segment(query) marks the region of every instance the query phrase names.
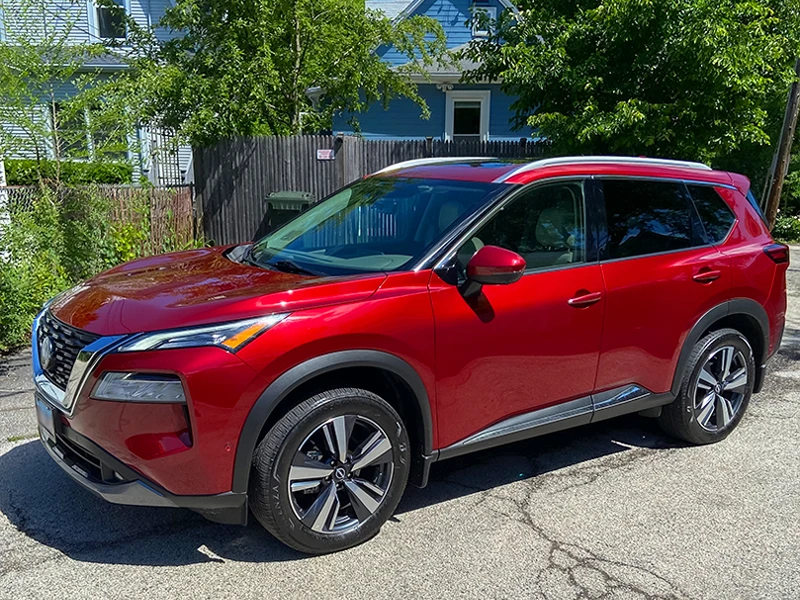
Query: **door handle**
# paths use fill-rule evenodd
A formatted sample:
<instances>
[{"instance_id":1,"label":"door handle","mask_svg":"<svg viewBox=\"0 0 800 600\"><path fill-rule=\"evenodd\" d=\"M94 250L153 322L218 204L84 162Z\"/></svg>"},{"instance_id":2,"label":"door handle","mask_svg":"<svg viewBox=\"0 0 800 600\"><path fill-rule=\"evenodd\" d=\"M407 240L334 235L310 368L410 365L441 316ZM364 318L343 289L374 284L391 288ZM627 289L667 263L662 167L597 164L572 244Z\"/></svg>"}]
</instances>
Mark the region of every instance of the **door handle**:
<instances>
[{"instance_id":1,"label":"door handle","mask_svg":"<svg viewBox=\"0 0 800 600\"><path fill-rule=\"evenodd\" d=\"M587 307L596 303L602 299L602 292L591 292L581 293L586 290L580 290L579 295L568 300L568 305L578 308Z\"/></svg>"},{"instance_id":2,"label":"door handle","mask_svg":"<svg viewBox=\"0 0 800 600\"><path fill-rule=\"evenodd\" d=\"M718 279L722 274L720 270L714 270L707 268L701 270L693 276L693 280L700 283L710 283Z\"/></svg>"}]
</instances>

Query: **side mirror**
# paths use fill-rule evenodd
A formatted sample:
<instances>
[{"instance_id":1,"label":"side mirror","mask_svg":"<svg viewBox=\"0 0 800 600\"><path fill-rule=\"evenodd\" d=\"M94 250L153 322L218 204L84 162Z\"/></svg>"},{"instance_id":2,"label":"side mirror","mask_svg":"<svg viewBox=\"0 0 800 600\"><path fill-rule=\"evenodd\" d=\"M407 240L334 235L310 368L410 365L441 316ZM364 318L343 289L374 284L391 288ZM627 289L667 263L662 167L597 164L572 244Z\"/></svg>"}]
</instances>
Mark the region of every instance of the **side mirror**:
<instances>
[{"instance_id":1,"label":"side mirror","mask_svg":"<svg viewBox=\"0 0 800 600\"><path fill-rule=\"evenodd\" d=\"M518 281L522 276L526 268L526 263L523 257L513 251L490 245L482 248L474 254L467 266L467 280L461 292L466 296L471 296L477 294L483 285L506 285Z\"/></svg>"}]
</instances>

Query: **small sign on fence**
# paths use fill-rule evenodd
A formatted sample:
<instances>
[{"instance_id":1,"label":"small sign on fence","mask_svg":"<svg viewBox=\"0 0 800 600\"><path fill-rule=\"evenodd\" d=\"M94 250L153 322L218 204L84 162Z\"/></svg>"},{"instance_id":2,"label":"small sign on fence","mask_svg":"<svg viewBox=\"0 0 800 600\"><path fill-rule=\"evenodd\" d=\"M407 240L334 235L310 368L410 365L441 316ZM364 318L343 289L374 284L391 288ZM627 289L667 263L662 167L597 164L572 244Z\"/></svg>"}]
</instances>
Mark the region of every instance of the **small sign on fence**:
<instances>
[{"instance_id":1,"label":"small sign on fence","mask_svg":"<svg viewBox=\"0 0 800 600\"><path fill-rule=\"evenodd\" d=\"M317 149L316 154L317 160L321 161L330 160L335 160L335 153L333 149Z\"/></svg>"}]
</instances>

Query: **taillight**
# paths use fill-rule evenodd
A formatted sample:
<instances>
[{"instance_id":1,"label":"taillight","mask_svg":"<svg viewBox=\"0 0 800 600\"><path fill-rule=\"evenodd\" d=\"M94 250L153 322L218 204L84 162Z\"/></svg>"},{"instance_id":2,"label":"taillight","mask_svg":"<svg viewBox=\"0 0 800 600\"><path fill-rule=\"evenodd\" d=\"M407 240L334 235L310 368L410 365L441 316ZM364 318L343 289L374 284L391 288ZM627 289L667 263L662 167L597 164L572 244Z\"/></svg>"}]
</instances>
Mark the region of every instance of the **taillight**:
<instances>
[{"instance_id":1,"label":"taillight","mask_svg":"<svg viewBox=\"0 0 800 600\"><path fill-rule=\"evenodd\" d=\"M764 252L777 264L789 263L789 248L787 245L775 243L764 247Z\"/></svg>"}]
</instances>

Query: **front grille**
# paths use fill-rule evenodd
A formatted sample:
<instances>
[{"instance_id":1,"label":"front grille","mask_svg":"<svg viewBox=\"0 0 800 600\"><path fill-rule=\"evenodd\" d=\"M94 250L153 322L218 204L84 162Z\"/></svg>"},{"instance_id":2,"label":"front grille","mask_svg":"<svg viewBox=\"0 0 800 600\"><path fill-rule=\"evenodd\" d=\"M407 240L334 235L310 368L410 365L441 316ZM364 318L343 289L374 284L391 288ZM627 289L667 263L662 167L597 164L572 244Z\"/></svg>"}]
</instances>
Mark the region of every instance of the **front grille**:
<instances>
[{"instance_id":1,"label":"front grille","mask_svg":"<svg viewBox=\"0 0 800 600\"><path fill-rule=\"evenodd\" d=\"M38 334L40 342L46 337L51 341L53 350L51 359L46 364L42 364L42 368L49 379L63 390L66 390L70 374L79 352L85 347L97 340L100 336L74 328L58 320L47 310L40 320Z\"/></svg>"}]
</instances>

